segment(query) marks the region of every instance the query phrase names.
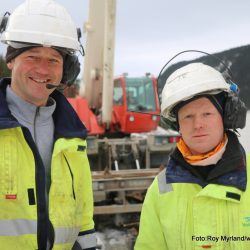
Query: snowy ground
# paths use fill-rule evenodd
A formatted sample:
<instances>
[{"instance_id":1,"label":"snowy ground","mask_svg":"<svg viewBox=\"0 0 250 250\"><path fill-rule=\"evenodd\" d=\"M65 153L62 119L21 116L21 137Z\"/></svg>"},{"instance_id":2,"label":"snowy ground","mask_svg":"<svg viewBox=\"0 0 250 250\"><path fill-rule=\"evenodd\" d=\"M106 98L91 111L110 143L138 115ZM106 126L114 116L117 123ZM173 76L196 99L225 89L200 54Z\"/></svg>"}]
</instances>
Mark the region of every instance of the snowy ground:
<instances>
[{"instance_id":1,"label":"snowy ground","mask_svg":"<svg viewBox=\"0 0 250 250\"><path fill-rule=\"evenodd\" d=\"M134 230L124 231L113 229L105 229L105 231L101 232L97 232L98 244L98 249L105 250L132 250L134 245L135 237L135 232L132 231Z\"/></svg>"}]
</instances>

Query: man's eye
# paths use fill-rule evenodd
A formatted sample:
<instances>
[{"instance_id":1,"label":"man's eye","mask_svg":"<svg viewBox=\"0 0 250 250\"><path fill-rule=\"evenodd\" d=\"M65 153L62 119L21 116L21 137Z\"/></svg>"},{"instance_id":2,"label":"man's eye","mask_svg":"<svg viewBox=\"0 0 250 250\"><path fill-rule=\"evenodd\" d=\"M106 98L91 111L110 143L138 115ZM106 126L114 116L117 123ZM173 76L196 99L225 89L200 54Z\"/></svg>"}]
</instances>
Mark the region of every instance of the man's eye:
<instances>
[{"instance_id":1,"label":"man's eye","mask_svg":"<svg viewBox=\"0 0 250 250\"><path fill-rule=\"evenodd\" d=\"M49 62L53 64L59 64L60 62L60 60L56 59L50 59Z\"/></svg>"},{"instance_id":2,"label":"man's eye","mask_svg":"<svg viewBox=\"0 0 250 250\"><path fill-rule=\"evenodd\" d=\"M28 59L35 60L39 59L38 58L38 57L30 55L29 57L28 55Z\"/></svg>"},{"instance_id":3,"label":"man's eye","mask_svg":"<svg viewBox=\"0 0 250 250\"><path fill-rule=\"evenodd\" d=\"M187 115L183 118L186 119L191 119L192 117L192 115Z\"/></svg>"}]
</instances>

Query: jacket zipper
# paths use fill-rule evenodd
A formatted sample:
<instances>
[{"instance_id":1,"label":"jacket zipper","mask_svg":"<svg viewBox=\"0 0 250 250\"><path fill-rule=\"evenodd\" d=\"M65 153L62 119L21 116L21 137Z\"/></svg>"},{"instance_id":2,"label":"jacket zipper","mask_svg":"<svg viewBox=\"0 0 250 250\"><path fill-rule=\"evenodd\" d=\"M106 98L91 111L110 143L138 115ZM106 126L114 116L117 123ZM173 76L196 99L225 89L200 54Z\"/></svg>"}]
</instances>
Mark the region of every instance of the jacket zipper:
<instances>
[{"instance_id":1,"label":"jacket zipper","mask_svg":"<svg viewBox=\"0 0 250 250\"><path fill-rule=\"evenodd\" d=\"M74 200L76 200L75 192L74 187L74 178L73 173L71 169L70 165L65 155L63 154L64 157L66 162L71 175L72 181L72 192Z\"/></svg>"},{"instance_id":2,"label":"jacket zipper","mask_svg":"<svg viewBox=\"0 0 250 250\"><path fill-rule=\"evenodd\" d=\"M36 131L37 133L36 128L36 123L38 115L39 115L40 107L37 107L36 110L33 123L33 127L34 135L33 134L34 138L34 142L37 143L37 136Z\"/></svg>"},{"instance_id":3,"label":"jacket zipper","mask_svg":"<svg viewBox=\"0 0 250 250\"><path fill-rule=\"evenodd\" d=\"M35 166L35 178L36 192L37 214L37 237L38 249L41 250L47 250L48 228L49 224L48 226L49 221L48 216L48 210L45 191L46 193L45 182L45 168L44 168L42 160L35 143L32 137L30 132L27 128L23 127L22 126L23 133L26 140L29 146L32 151L34 156Z\"/></svg>"}]
</instances>

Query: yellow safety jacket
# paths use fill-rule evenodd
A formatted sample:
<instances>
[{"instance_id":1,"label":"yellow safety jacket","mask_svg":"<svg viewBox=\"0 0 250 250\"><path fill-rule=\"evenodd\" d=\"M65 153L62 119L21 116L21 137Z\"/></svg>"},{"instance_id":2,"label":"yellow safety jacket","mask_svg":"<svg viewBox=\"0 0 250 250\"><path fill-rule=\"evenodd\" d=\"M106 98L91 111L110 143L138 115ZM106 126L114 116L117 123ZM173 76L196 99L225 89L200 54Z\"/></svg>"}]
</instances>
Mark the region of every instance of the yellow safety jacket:
<instances>
[{"instance_id":1,"label":"yellow safety jacket","mask_svg":"<svg viewBox=\"0 0 250 250\"><path fill-rule=\"evenodd\" d=\"M162 171L154 180L147 193L143 206L140 222L139 235L136 242L135 250L200 250L204 249L219 250L250 250L250 185L248 181L245 191L239 188L227 185L215 184L211 183L203 187L200 184L188 181L187 172L176 172L177 179L169 183L166 180L168 168ZM244 178L245 170L241 169L236 173L230 172L231 176L229 181L235 181L241 184L247 180ZM186 178L188 182L178 181L178 178ZM250 162L250 155L248 155L247 162ZM250 174L250 170L248 166L248 177Z\"/></svg>"},{"instance_id":2,"label":"yellow safety jacket","mask_svg":"<svg viewBox=\"0 0 250 250\"><path fill-rule=\"evenodd\" d=\"M74 113L74 123L69 122L72 118L67 114L72 113L71 107L60 93L55 93L53 97L57 103L57 109L54 114L55 128L55 139L51 167L51 184L48 196L46 195L45 186L45 173L41 158L39 154L29 131L12 118L7 109L4 97L4 92L0 92L0 250L19 250L45 250L48 239L53 246L52 250L67 250L71 249L77 240L82 249L94 249L96 244L94 234L93 211L93 202L91 174L86 152L86 142L84 138L84 133L86 132ZM0 88L7 84L0 82ZM77 130L71 131L74 127Z\"/></svg>"}]
</instances>

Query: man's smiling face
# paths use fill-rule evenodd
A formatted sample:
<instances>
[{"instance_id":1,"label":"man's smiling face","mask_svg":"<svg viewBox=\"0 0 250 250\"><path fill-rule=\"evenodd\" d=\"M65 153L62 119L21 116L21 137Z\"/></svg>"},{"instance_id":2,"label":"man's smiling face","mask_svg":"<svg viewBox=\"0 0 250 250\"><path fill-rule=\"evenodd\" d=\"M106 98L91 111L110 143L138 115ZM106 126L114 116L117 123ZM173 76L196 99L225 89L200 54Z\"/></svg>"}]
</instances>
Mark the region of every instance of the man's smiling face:
<instances>
[{"instance_id":1,"label":"man's smiling face","mask_svg":"<svg viewBox=\"0 0 250 250\"><path fill-rule=\"evenodd\" d=\"M12 72L11 76L12 78L11 83L11 87L16 94L24 100L37 106L45 106L47 102L49 96L53 91L55 89L47 89L46 85L49 83L56 85L59 85L62 78L63 70L63 58L61 54L57 51L55 49L43 47L34 47L22 53L8 63L8 67Z\"/></svg>"}]
</instances>

